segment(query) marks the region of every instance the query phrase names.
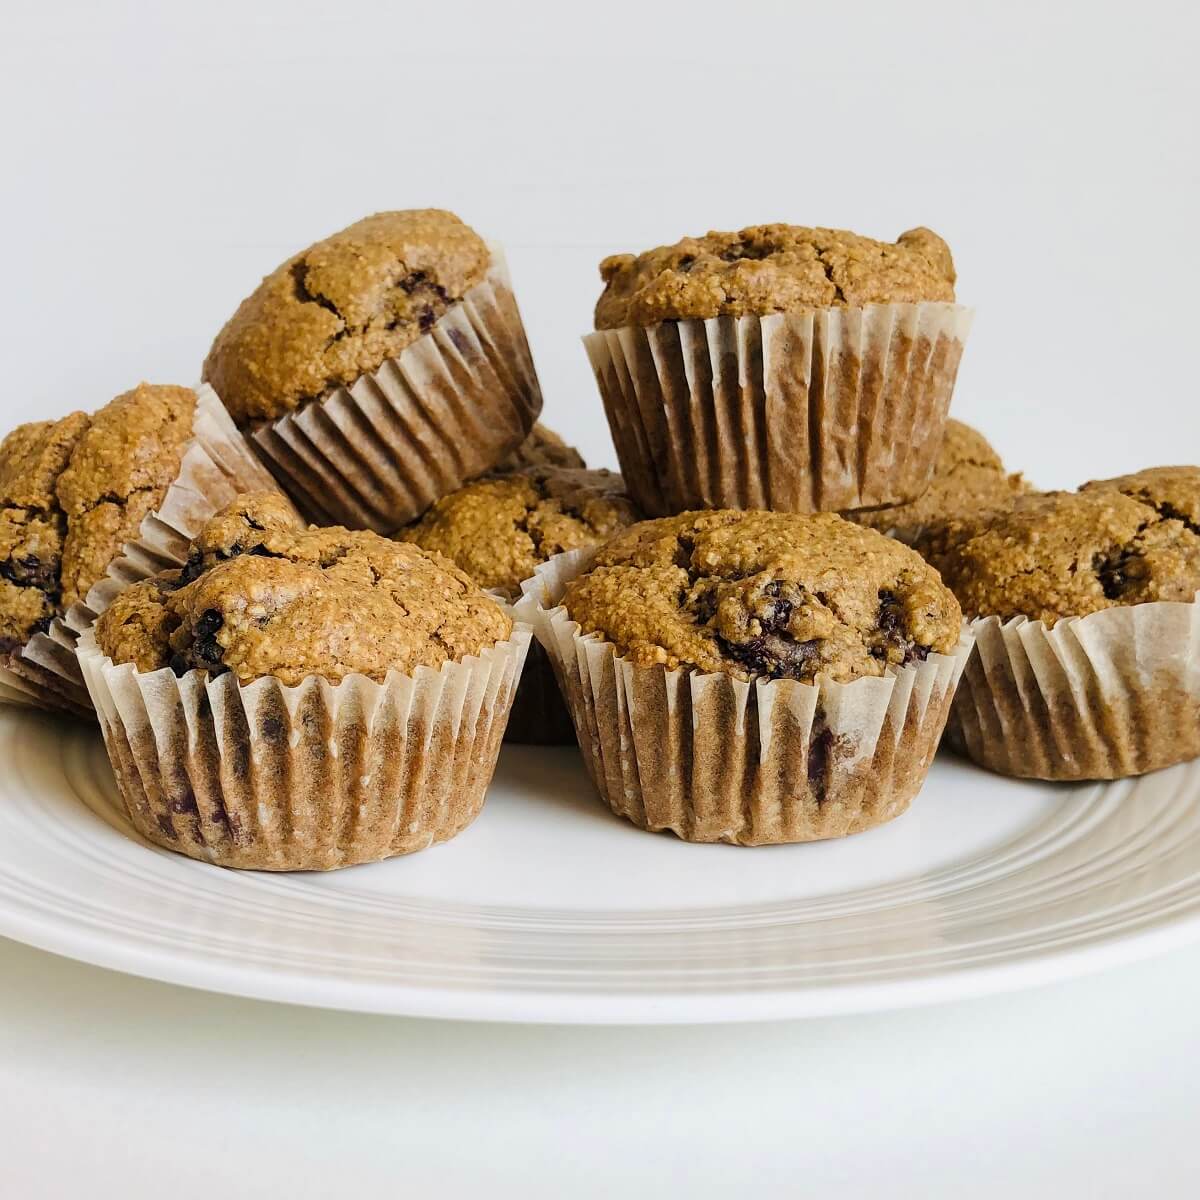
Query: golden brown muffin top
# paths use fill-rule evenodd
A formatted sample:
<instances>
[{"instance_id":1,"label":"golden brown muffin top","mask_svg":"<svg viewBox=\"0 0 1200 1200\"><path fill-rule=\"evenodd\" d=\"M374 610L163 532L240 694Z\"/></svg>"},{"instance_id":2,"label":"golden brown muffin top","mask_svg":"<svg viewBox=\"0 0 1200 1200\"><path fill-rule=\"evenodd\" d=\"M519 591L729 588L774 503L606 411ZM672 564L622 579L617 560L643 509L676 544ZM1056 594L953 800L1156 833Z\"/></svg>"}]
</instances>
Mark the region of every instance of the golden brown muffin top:
<instances>
[{"instance_id":1,"label":"golden brown muffin top","mask_svg":"<svg viewBox=\"0 0 1200 1200\"><path fill-rule=\"evenodd\" d=\"M438 501L419 521L397 533L396 537L445 554L482 586L517 593L520 583L534 574L536 566L563 551L591 547L638 519L639 515L624 490L622 477L610 471L544 467L531 467L519 472L476 481Z\"/></svg>"},{"instance_id":2,"label":"golden brown muffin top","mask_svg":"<svg viewBox=\"0 0 1200 1200\"><path fill-rule=\"evenodd\" d=\"M239 425L276 418L368 373L413 343L487 274L490 254L483 240L454 214L436 208L375 213L297 254L271 273L241 305L217 336L204 365L203 378L212 385Z\"/></svg>"},{"instance_id":3,"label":"golden brown muffin top","mask_svg":"<svg viewBox=\"0 0 1200 1200\"><path fill-rule=\"evenodd\" d=\"M56 421L33 422L17 427L0 442L0 655L13 652L61 611L61 559L67 524L55 487L89 421L85 413L77 412Z\"/></svg>"},{"instance_id":4,"label":"golden brown muffin top","mask_svg":"<svg viewBox=\"0 0 1200 1200\"><path fill-rule=\"evenodd\" d=\"M252 494L216 514L197 538L186 567L126 588L96 622L96 643L116 663L131 662L142 672L170 666L178 675L195 668L216 675L230 670L242 684L269 675L291 686L314 674L336 682L355 672L381 682L390 669L405 673L474 655L510 636L513 623L504 610L449 561L436 554L365 531L302 526L274 494Z\"/></svg>"},{"instance_id":5,"label":"golden brown muffin top","mask_svg":"<svg viewBox=\"0 0 1200 1200\"><path fill-rule=\"evenodd\" d=\"M494 469L494 473L506 473L532 467L586 468L586 464L582 456L576 448L567 444L561 436L539 421L534 426L527 439Z\"/></svg>"},{"instance_id":6,"label":"golden brown muffin top","mask_svg":"<svg viewBox=\"0 0 1200 1200\"><path fill-rule=\"evenodd\" d=\"M1008 474L999 456L981 433L960 421L952 419L947 422L945 435L929 487L919 498L906 504L847 514L848 519L884 532L913 547L936 566L944 552L948 529L956 520L1005 507L1014 496L1030 490L1030 485L1018 474Z\"/></svg>"},{"instance_id":7,"label":"golden brown muffin top","mask_svg":"<svg viewBox=\"0 0 1200 1200\"><path fill-rule=\"evenodd\" d=\"M920 227L902 234L895 243L881 242L842 230L773 224L750 227L735 233L713 232L635 255L614 255L602 261L599 271L606 287L595 308L596 329L654 325L663 321L806 311L825 307L925 301L954 301L956 274L947 243L931 231Z\"/></svg>"},{"instance_id":8,"label":"golden brown muffin top","mask_svg":"<svg viewBox=\"0 0 1200 1200\"><path fill-rule=\"evenodd\" d=\"M1118 491L1154 509L1162 519L1182 521L1194 533L1200 534L1200 466L1164 466L1145 469L1134 473L1109 479L1092 481L1083 485L1080 491Z\"/></svg>"},{"instance_id":9,"label":"golden brown muffin top","mask_svg":"<svg viewBox=\"0 0 1200 1200\"><path fill-rule=\"evenodd\" d=\"M740 679L785 677L811 682L820 674L839 681L884 674L887 668L922 660L931 652L950 653L960 638L961 612L952 594L917 553L893 540L828 513L811 515L750 511L706 511L648 521L635 525L602 546L589 570L569 584L562 603L585 633L598 632L634 663L730 674Z\"/></svg>"},{"instance_id":10,"label":"golden brown muffin top","mask_svg":"<svg viewBox=\"0 0 1200 1200\"><path fill-rule=\"evenodd\" d=\"M942 562L942 573L969 616L995 615L1005 620L1020 615L1052 624L1062 617L1081 616L1113 607L1153 601L1190 601L1200 586L1200 536L1184 522L1164 515L1119 490L1092 484L1087 491L1018 496L1008 508L964 528Z\"/></svg>"}]
</instances>

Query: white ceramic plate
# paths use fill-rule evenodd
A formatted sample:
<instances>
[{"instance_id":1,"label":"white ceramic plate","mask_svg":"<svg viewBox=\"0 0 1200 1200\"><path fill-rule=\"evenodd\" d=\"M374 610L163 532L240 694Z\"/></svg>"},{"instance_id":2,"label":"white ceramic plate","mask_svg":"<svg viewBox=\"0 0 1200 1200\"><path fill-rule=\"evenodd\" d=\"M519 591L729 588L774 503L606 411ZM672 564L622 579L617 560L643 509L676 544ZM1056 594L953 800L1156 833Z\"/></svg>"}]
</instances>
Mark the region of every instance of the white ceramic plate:
<instances>
[{"instance_id":1,"label":"white ceramic plate","mask_svg":"<svg viewBox=\"0 0 1200 1200\"><path fill-rule=\"evenodd\" d=\"M1113 785L1052 786L1000 780L952 759L941 759L910 813L880 829L840 842L758 849L691 845L638 831L610 814L594 795L575 751L507 747L488 804L477 823L453 843L404 859L323 875L283 876L218 870L151 847L135 837L123 815L98 732L26 711L0 706L0 933L49 950L129 973L245 996L355 1010L458 1018L558 1022L689 1022L796 1017L903 1006L1035 984L1150 953L1200 933L1200 769L1196 763Z\"/></svg>"}]
</instances>

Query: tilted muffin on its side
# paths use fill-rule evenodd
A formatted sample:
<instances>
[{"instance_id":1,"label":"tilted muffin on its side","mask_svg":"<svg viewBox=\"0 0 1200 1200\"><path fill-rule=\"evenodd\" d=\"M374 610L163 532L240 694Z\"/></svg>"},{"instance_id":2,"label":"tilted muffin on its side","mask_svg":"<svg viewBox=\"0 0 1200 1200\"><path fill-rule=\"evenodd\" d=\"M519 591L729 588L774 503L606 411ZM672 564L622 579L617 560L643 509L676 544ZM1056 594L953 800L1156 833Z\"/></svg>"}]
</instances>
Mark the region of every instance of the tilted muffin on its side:
<instances>
[{"instance_id":1,"label":"tilted muffin on its side","mask_svg":"<svg viewBox=\"0 0 1200 1200\"><path fill-rule=\"evenodd\" d=\"M553 559L529 585L517 611L534 619L539 639L556 662L592 779L614 811L647 830L670 829L686 840L756 844L813 840L856 832L893 818L906 808L927 774L970 643L962 639L960 607L932 568L907 546L833 516L725 511L687 513L634 525L593 552Z\"/></svg>"},{"instance_id":2,"label":"tilted muffin on its side","mask_svg":"<svg viewBox=\"0 0 1200 1200\"><path fill-rule=\"evenodd\" d=\"M396 536L447 556L483 587L497 589L514 599L523 581L533 576L538 565L561 552L592 547L639 518L624 490L621 478L610 471L532 467L509 474L479 480L441 500L415 524L398 532ZM546 744L574 742L574 733L548 659L535 647L527 663L509 725L508 740Z\"/></svg>"},{"instance_id":3,"label":"tilted muffin on its side","mask_svg":"<svg viewBox=\"0 0 1200 1200\"><path fill-rule=\"evenodd\" d=\"M950 724L952 740L978 762L1001 773L1048 779L1107 779L1138 774L1200 755L1200 557L1200 534L1186 513L1200 511L1200 471L1179 467L1089 484L1084 490L1017 497L1009 507L962 529L941 567L972 622L979 650L967 669Z\"/></svg>"},{"instance_id":4,"label":"tilted muffin on its side","mask_svg":"<svg viewBox=\"0 0 1200 1200\"><path fill-rule=\"evenodd\" d=\"M325 869L407 853L452 837L477 816L490 780L529 635L452 563L435 554L364 531L303 527L271 496L242 498L203 529L184 568L132 585L118 596L80 643L80 656L126 805L140 833L162 846L221 865L279 870Z\"/></svg>"},{"instance_id":5,"label":"tilted muffin on its side","mask_svg":"<svg viewBox=\"0 0 1200 1200\"><path fill-rule=\"evenodd\" d=\"M541 407L540 392L503 259L454 214L436 208L377 213L292 256L262 281L218 334L204 364L204 373L240 424L251 427L258 445L300 506L321 519L386 532L419 514L440 496L490 468L525 440Z\"/></svg>"},{"instance_id":6,"label":"tilted muffin on its side","mask_svg":"<svg viewBox=\"0 0 1200 1200\"><path fill-rule=\"evenodd\" d=\"M773 224L691 238L639 254L608 257L599 266L605 288L595 308L596 333L584 338L631 494L644 510L658 516L690 508L765 508L781 511L846 511L909 502L926 489L940 444L971 312L955 304L955 268L947 243L927 229L912 229L890 244L836 229Z\"/></svg>"}]
</instances>

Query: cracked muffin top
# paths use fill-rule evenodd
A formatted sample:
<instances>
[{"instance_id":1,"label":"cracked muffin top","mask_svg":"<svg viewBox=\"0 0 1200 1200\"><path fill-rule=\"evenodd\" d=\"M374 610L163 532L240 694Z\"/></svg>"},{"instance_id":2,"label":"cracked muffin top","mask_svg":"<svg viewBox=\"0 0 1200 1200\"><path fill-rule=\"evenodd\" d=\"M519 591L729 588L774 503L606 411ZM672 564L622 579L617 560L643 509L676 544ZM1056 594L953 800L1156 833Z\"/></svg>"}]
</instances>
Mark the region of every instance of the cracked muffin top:
<instances>
[{"instance_id":1,"label":"cracked muffin top","mask_svg":"<svg viewBox=\"0 0 1200 1200\"><path fill-rule=\"evenodd\" d=\"M450 562L439 555L365 531L303 526L277 495L246 495L214 516L197 537L186 567L131 586L120 594L95 623L97 646L116 663L132 663L140 672L169 667L178 675L195 668L216 675L230 670L241 684L270 675L291 686L314 674L336 682L355 672L381 682L392 669L405 673L474 655L510 636L513 625L505 611Z\"/></svg>"},{"instance_id":2,"label":"cracked muffin top","mask_svg":"<svg viewBox=\"0 0 1200 1200\"><path fill-rule=\"evenodd\" d=\"M196 394L187 388L143 383L116 398L90 418L80 411L60 420L25 424L8 435L0 447L0 642L17 646L86 594L137 531L146 515L159 506L177 476L193 426Z\"/></svg>"},{"instance_id":3,"label":"cracked muffin top","mask_svg":"<svg viewBox=\"0 0 1200 1200\"><path fill-rule=\"evenodd\" d=\"M502 589L515 596L521 582L533 575L537 566L560 552L593 546L637 520L639 515L626 494L621 476L609 471L532 466L520 472L479 480L438 501L419 521L397 533L396 537L446 555L483 587Z\"/></svg>"},{"instance_id":4,"label":"cracked muffin top","mask_svg":"<svg viewBox=\"0 0 1200 1200\"><path fill-rule=\"evenodd\" d=\"M945 553L949 527L956 521L971 515L1003 508L1016 495L1030 491L1030 485L1018 474L1007 473L1001 459L982 434L964 423L951 419L947 424L945 436L929 487L919 498L907 504L846 514L849 520L882 531L913 547L936 566Z\"/></svg>"},{"instance_id":5,"label":"cracked muffin top","mask_svg":"<svg viewBox=\"0 0 1200 1200\"><path fill-rule=\"evenodd\" d=\"M1117 491L1153 508L1163 519L1180 521L1194 533L1200 535L1200 466L1165 466L1145 469L1132 474L1086 483L1078 490L1082 492L1101 491Z\"/></svg>"},{"instance_id":6,"label":"cracked muffin top","mask_svg":"<svg viewBox=\"0 0 1200 1200\"><path fill-rule=\"evenodd\" d=\"M1083 615L1118 606L1154 601L1191 601L1200 584L1200 536L1195 525L1134 498L1111 484L1126 484L1123 479L1090 484L1087 491L1018 496L1008 508L964 529L942 564L942 574L969 616L995 615L1005 620L1020 615L1052 625L1060 618ZM1190 501L1180 496L1182 503L1194 505L1200 497L1200 490L1194 490Z\"/></svg>"},{"instance_id":7,"label":"cracked muffin top","mask_svg":"<svg viewBox=\"0 0 1200 1200\"><path fill-rule=\"evenodd\" d=\"M202 370L238 424L274 419L370 372L414 342L487 274L490 255L483 240L452 213L431 208L377 213L300 252L271 273L240 306L215 339Z\"/></svg>"},{"instance_id":8,"label":"cracked muffin top","mask_svg":"<svg viewBox=\"0 0 1200 1200\"><path fill-rule=\"evenodd\" d=\"M818 675L843 682L923 660L932 652L951 653L960 638L961 610L934 570L912 550L873 530L857 526L832 513L810 515L753 511L690 512L635 525L602 546L589 570L568 584L562 603L585 633L599 633L635 664L727 673L743 680L765 677L814 681Z\"/></svg>"},{"instance_id":9,"label":"cracked muffin top","mask_svg":"<svg viewBox=\"0 0 1200 1200\"><path fill-rule=\"evenodd\" d=\"M947 243L931 231L922 227L902 233L895 243L881 242L842 230L771 224L750 227L735 233L713 232L641 253L610 256L599 265L605 289L595 308L596 329L652 325L665 321L806 311L825 307L925 301L954 301L956 273Z\"/></svg>"},{"instance_id":10,"label":"cracked muffin top","mask_svg":"<svg viewBox=\"0 0 1200 1200\"><path fill-rule=\"evenodd\" d=\"M576 448L567 444L561 436L539 421L534 426L527 439L504 460L495 467L492 473L506 473L532 467L586 468L586 462Z\"/></svg>"}]
</instances>

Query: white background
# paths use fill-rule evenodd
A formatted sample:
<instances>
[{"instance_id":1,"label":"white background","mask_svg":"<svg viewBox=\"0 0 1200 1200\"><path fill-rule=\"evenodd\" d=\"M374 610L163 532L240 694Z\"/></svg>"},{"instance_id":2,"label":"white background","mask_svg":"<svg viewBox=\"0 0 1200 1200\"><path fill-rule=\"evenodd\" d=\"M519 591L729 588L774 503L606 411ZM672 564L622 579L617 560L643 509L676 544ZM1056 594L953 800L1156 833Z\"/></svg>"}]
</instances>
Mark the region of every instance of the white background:
<instances>
[{"instance_id":1,"label":"white background","mask_svg":"<svg viewBox=\"0 0 1200 1200\"><path fill-rule=\"evenodd\" d=\"M601 255L772 219L843 226L886 238L926 223L954 247L962 300L978 308L955 409L990 434L1011 465L1047 487L1200 455L1200 408L1192 369L1200 252L1195 223L1200 146L1196 8L1190 4L643 4L329 3L60 3L4 7L0 48L0 173L5 231L0 319L7 361L2 424L96 406L139 380L192 383L212 335L257 279L293 250L377 208L444 205L507 246L546 396L546 416L602 466L613 456L578 336L588 328ZM752 1029L587 1031L455 1026L304 1012L208 996L104 974L3 942L0 954L0 1196L388 1196L423 1183L437 1196L492 1195L730 1194L946 1196L1194 1194L1200 1067L1194 1020L1200 955L1192 952L1042 992L918 1013Z\"/></svg>"}]
</instances>

